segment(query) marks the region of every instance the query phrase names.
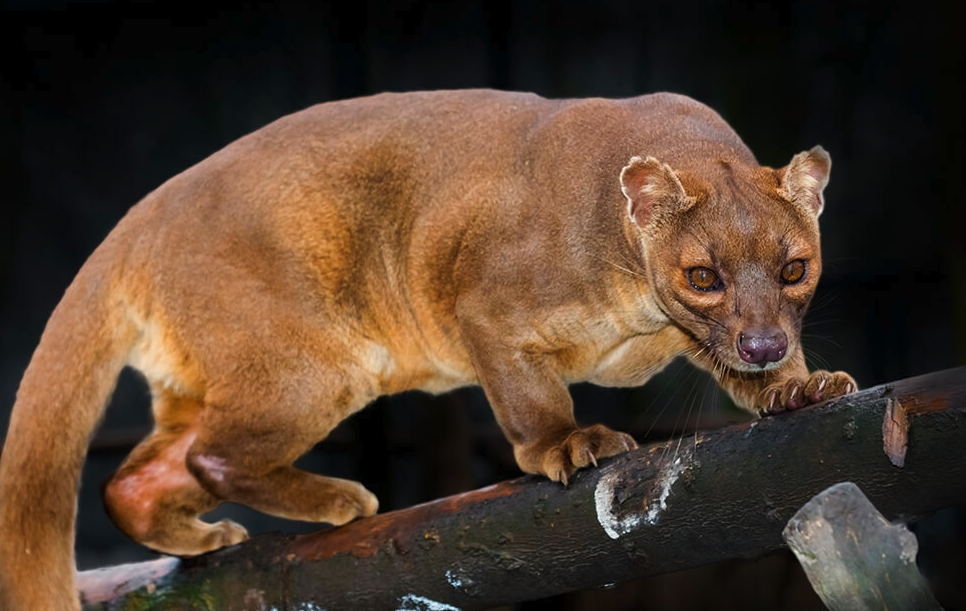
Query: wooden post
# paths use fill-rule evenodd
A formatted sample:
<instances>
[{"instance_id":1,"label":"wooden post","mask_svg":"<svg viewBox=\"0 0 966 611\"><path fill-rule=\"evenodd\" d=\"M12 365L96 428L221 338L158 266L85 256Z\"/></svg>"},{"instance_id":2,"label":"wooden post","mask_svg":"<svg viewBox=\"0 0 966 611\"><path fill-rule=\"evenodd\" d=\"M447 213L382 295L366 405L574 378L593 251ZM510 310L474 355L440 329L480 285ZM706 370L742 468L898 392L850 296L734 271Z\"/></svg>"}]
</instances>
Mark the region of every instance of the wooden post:
<instances>
[{"instance_id":1,"label":"wooden post","mask_svg":"<svg viewBox=\"0 0 966 611\"><path fill-rule=\"evenodd\" d=\"M942 611L916 565L917 540L904 524L891 524L876 509L854 483L844 482L833 486L817 495L789 520L783 532L783 537L798 559L817 594L831 611L879 611L883 609L913 609L919 611Z\"/></svg>"}]
</instances>

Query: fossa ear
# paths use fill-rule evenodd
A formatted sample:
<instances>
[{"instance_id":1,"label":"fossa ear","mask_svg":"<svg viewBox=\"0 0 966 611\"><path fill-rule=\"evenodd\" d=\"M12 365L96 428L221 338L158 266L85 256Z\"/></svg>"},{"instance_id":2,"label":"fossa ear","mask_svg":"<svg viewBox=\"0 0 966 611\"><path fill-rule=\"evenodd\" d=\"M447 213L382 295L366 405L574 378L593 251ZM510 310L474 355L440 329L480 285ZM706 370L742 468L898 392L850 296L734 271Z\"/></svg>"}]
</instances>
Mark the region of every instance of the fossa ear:
<instances>
[{"instance_id":1,"label":"fossa ear","mask_svg":"<svg viewBox=\"0 0 966 611\"><path fill-rule=\"evenodd\" d=\"M687 195L679 179L671 167L650 156L645 159L634 155L622 170L620 176L621 189L627 200L628 213L633 222L642 228L648 225L657 211L683 210L690 206L695 200Z\"/></svg>"},{"instance_id":2,"label":"fossa ear","mask_svg":"<svg viewBox=\"0 0 966 611\"><path fill-rule=\"evenodd\" d=\"M793 157L789 164L778 171L780 185L778 189L779 195L785 199L803 206L817 217L823 212L824 204L823 192L828 182L831 163L831 158L825 149L820 146L815 146L811 150L799 153Z\"/></svg>"}]
</instances>

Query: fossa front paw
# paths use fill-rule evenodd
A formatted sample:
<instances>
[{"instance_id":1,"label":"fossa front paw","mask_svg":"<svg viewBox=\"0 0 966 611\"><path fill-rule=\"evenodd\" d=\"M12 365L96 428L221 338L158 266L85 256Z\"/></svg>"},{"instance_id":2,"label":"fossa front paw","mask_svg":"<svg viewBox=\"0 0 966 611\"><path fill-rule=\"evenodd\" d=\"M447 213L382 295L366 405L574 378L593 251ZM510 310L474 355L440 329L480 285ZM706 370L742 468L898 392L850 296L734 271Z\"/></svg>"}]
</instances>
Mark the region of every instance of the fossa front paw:
<instances>
[{"instance_id":1,"label":"fossa front paw","mask_svg":"<svg viewBox=\"0 0 966 611\"><path fill-rule=\"evenodd\" d=\"M759 414L763 416L789 410L794 410L805 406L822 402L829 399L854 392L858 389L856 382L850 375L842 371L834 372L820 370L814 372L804 379L800 378L793 378L786 381L768 386L757 397L756 404Z\"/></svg>"},{"instance_id":2,"label":"fossa front paw","mask_svg":"<svg viewBox=\"0 0 966 611\"><path fill-rule=\"evenodd\" d=\"M608 457L638 448L634 439L628 434L617 432L598 424L586 428L574 430L561 441L545 451L542 458L542 471L552 480L568 485L569 479L577 469L597 464L597 459Z\"/></svg>"}]
</instances>

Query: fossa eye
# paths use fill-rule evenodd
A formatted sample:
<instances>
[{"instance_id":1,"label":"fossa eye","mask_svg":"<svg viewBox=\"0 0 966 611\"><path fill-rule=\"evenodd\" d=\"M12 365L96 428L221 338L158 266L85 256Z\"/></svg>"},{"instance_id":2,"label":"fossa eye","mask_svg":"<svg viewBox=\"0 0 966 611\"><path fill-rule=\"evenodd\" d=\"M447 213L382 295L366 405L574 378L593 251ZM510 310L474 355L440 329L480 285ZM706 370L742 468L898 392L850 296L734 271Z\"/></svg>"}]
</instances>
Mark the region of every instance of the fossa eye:
<instances>
[{"instance_id":1,"label":"fossa eye","mask_svg":"<svg viewBox=\"0 0 966 611\"><path fill-rule=\"evenodd\" d=\"M711 269L704 267L695 267L687 270L686 275L691 286L697 290L706 292L717 290L723 288L723 284L717 274Z\"/></svg>"},{"instance_id":2,"label":"fossa eye","mask_svg":"<svg viewBox=\"0 0 966 611\"><path fill-rule=\"evenodd\" d=\"M784 284L795 284L801 282L805 276L807 268L806 262L800 259L792 261L785 265L781 272L781 279Z\"/></svg>"}]
</instances>

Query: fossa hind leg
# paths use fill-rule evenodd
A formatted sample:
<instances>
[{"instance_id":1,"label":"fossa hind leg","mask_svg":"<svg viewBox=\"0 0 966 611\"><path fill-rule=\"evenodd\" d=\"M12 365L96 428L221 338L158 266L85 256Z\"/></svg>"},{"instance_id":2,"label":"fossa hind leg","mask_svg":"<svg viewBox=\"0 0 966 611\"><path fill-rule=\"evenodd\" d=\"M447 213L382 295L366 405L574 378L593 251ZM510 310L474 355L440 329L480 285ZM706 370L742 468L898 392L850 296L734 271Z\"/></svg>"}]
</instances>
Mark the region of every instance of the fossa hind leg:
<instances>
[{"instance_id":1,"label":"fossa hind leg","mask_svg":"<svg viewBox=\"0 0 966 611\"><path fill-rule=\"evenodd\" d=\"M187 468L186 453L197 434L196 421L201 408L200 401L156 390L155 397L156 430L136 447L118 471L102 488L106 510L118 527L133 539L146 546L161 552L178 555L194 555L239 542L247 538L245 529L233 521L222 520L213 524L199 520L198 516L217 507L220 501L201 486Z\"/></svg>"},{"instance_id":2,"label":"fossa hind leg","mask_svg":"<svg viewBox=\"0 0 966 611\"><path fill-rule=\"evenodd\" d=\"M248 385L239 380L230 385L230 394L215 399L207 406L200 420L199 433L188 451L187 460L188 468L206 490L220 500L242 504L267 514L290 519L341 525L357 517L372 515L379 509L376 497L358 482L310 473L291 465L294 461L327 435L332 428L369 399L350 401L344 372L325 376L323 365L309 377L285 378Z\"/></svg>"},{"instance_id":3,"label":"fossa hind leg","mask_svg":"<svg viewBox=\"0 0 966 611\"><path fill-rule=\"evenodd\" d=\"M207 503L236 502L268 514L293 519L341 524L359 516L376 513L377 499L359 483L312 474L291 465L351 412L374 398L372 379L352 364L353 351L345 332L334 332L319 304L303 302L304 292L288 282L304 281L298 266L273 267L271 257L254 261L241 258L238 265L218 266L219 290L229 291L201 308L195 296L210 296L209 275L189 275L174 277L185 299L165 302L158 318L155 342L176 359L147 362L159 366L177 362L176 371L162 371L162 375L193 384L200 401L190 436L184 436L178 446L180 467L190 476L191 493L202 492ZM164 325L177 320L177 327Z\"/></svg>"},{"instance_id":4,"label":"fossa hind leg","mask_svg":"<svg viewBox=\"0 0 966 611\"><path fill-rule=\"evenodd\" d=\"M378 507L377 499L359 483L312 474L295 468L290 465L307 447L302 440L312 436L305 434L312 426L288 427L275 422L280 428L267 431L262 427L251 427L249 420L241 417L242 425L216 408L204 407L198 399L189 399L164 392L156 395L157 430L139 445L103 489L105 505L110 516L120 529L137 541L155 550L176 555L194 555L242 541L248 536L244 528L228 519L210 524L197 518L225 501L237 502L269 514L292 519L341 524L361 515L372 515Z\"/></svg>"}]
</instances>

